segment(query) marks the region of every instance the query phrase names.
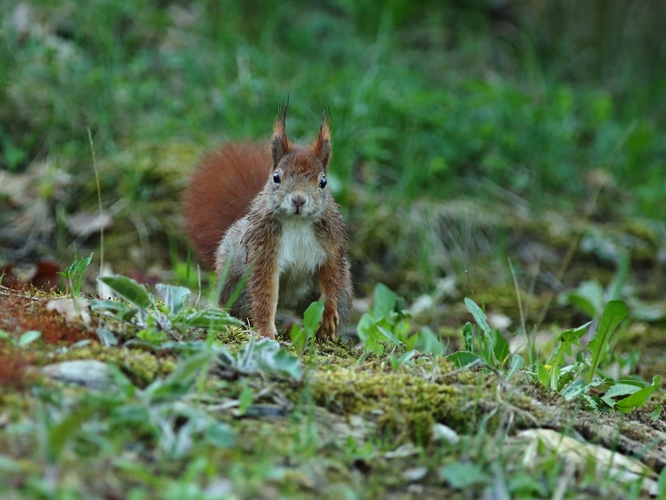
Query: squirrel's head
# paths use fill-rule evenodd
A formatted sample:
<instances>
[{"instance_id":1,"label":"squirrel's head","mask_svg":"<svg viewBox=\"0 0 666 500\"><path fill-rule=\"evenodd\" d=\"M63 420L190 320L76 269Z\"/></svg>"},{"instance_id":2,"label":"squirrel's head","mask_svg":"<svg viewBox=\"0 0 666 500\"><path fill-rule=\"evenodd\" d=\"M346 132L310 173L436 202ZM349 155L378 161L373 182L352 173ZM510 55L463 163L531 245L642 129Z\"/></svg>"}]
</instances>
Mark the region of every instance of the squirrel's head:
<instances>
[{"instance_id":1,"label":"squirrel's head","mask_svg":"<svg viewBox=\"0 0 666 500\"><path fill-rule=\"evenodd\" d=\"M271 153L273 161L273 171L267 187L270 194L270 201L275 211L284 216L305 217L316 217L323 212L331 195L327 183L327 171L332 153L330 135L330 125L324 108L321 125L317 138L307 148L292 143L288 140L285 129L286 113L288 102L276 121L271 142Z\"/></svg>"}]
</instances>

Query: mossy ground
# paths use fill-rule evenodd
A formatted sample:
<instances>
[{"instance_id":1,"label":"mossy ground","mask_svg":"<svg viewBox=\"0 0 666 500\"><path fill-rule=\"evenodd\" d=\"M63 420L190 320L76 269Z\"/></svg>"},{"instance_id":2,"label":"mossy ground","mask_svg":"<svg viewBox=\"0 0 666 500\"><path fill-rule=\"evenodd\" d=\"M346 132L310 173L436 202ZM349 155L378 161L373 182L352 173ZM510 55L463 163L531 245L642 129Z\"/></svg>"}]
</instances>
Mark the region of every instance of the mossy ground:
<instances>
[{"instance_id":1,"label":"mossy ground","mask_svg":"<svg viewBox=\"0 0 666 500\"><path fill-rule=\"evenodd\" d=\"M122 424L124 411L139 411L141 396L118 399L118 388L94 389L53 381L38 371L44 365L66 360L97 359L119 368L140 391L156 380L167 378L186 354L120 346L105 347L89 335L81 336L91 342L77 346L72 337L55 342L37 341L22 347L3 342L1 354L4 361L0 406L0 473L9 497L145 498L157 495L176 498L203 498L225 496L236 498L339 498L343 496L358 498L474 498L501 484L514 498L550 497L556 489L565 463L546 453L534 465L523 462L529 444L517 434L520 430L544 427L579 436L640 459L659 472L666 464L666 451L658 438L664 430L662 421L649 418L660 399L629 415L595 415L520 375L510 383L490 371L459 370L445 360L422 356L394 371L386 357L363 357L353 343L328 343L302 355L305 374L302 381L282 377L239 374L211 369L197 392L182 394L177 405L190 408L209 407L211 416L233 429L233 444L213 445L195 433L181 452L163 448L164 433L177 433L188 420L177 416L158 431L148 426ZM605 479L604 471L591 466L569 482L567 498L642 496L638 488ZM40 438L87 406L94 408L80 421L81 431L72 433L59 453L53 454L54 437ZM463 489L451 485L441 471L452 463L482 474ZM249 332L235 328L217 336L233 352L246 344ZM444 424L457 432L461 440L451 443L432 434L434 424ZM3 294L18 303L32 294L2 289ZM6 321L18 313L10 308L0 312L0 320ZM109 327L107 320L94 314L93 324ZM249 403L239 402L248 389L253 396ZM150 420L157 407L150 406L146 418ZM44 313L30 311L38 321ZM18 340L18 330L9 335Z\"/></svg>"}]
</instances>

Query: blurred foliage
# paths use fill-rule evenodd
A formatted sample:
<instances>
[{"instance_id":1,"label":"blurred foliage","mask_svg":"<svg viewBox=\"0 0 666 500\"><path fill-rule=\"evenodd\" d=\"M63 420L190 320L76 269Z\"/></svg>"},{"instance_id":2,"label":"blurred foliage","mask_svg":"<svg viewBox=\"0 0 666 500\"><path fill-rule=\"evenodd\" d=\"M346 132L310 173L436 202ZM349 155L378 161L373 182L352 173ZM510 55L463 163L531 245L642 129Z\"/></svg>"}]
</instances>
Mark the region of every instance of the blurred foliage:
<instances>
[{"instance_id":1,"label":"blurred foliage","mask_svg":"<svg viewBox=\"0 0 666 500\"><path fill-rule=\"evenodd\" d=\"M328 0L306 8L297 1L266 2L130 0L122 3L107 1L0 0L0 167L19 173L44 162L73 176L66 195L51 201L59 218L82 207L95 209L96 197L87 127L92 130L100 171L104 206L117 216L113 229L123 236L136 229L144 252L148 234L167 235L169 249L181 241L177 201L188 171L200 153L227 138L268 136L278 106L291 94L290 135L302 141L315 133L322 107L331 109L336 197L343 205L367 210L386 203L408 205L417 197L438 201L469 195L485 197L488 187L505 189L538 206L555 206L567 210L587 202L599 185L608 188L611 212L661 218L666 217L665 147L660 138L666 118L666 80L661 71L665 56L659 31L666 17L666 6L653 1L636 6L618 1L453 0L434 2ZM108 241L111 256L128 249L127 238Z\"/></svg>"}]
</instances>

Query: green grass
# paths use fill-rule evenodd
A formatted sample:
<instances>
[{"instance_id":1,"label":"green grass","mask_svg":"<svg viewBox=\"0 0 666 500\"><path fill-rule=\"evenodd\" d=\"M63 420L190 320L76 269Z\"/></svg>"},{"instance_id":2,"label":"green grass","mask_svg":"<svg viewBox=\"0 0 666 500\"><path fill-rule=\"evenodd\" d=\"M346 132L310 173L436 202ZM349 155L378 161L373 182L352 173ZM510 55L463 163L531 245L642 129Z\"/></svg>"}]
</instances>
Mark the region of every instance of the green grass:
<instances>
[{"instance_id":1,"label":"green grass","mask_svg":"<svg viewBox=\"0 0 666 500\"><path fill-rule=\"evenodd\" d=\"M112 286L130 300L126 307L145 307L145 316L108 314L110 303L92 305L94 320L121 344L107 347L88 341L56 345L13 331L0 338L2 431L0 435L0 479L9 498L151 498L156 495L166 498L350 498L423 495L427 497L474 498L489 490L503 491L512 498L550 498L565 485L567 498L642 498L641 475L621 480L602 456L591 455L576 465L571 457L522 432L542 426L576 438L578 452L586 454L585 439L647 463L664 459L652 440L660 425L648 413L664 404L654 401L625 417L618 412L594 413L579 403L568 403L538 383L531 364L507 377L499 357L472 370L455 366L435 351L419 345L420 355L396 365L393 358L407 349L385 337L387 352L365 345L363 351L345 343L309 345L300 358L289 341L249 340L247 331L226 328L222 312L214 317L222 321L205 335L201 328L187 327L185 318L192 318L181 289L161 287L172 298L161 304L126 279L115 277ZM53 375L53 362L103 359L101 377L99 369ZM396 297L380 287L372 314L390 316ZM148 341L140 335L146 324L155 331L155 321L161 321L166 339ZM482 328L488 329L484 314L477 306L472 312ZM654 481L658 475L645 468L646 476ZM3 299L14 294L1 287ZM46 301L42 295L31 300Z\"/></svg>"},{"instance_id":2,"label":"green grass","mask_svg":"<svg viewBox=\"0 0 666 500\"><path fill-rule=\"evenodd\" d=\"M545 73L508 72L488 61L497 52L524 66L535 56L526 48L510 50L495 34L481 4L458 12L450 5L425 4L428 20L402 2L387 2L365 10L347 3L333 3L305 11L295 2L265 3L255 9L231 2L202 2L166 7L144 0L117 5L101 1L86 4L38 2L2 5L6 20L1 56L5 77L0 83L0 94L5 96L2 141L6 167L17 170L46 155L64 169L90 176L86 126L92 128L99 156L105 158L146 146L158 149L180 141L210 148L223 138L268 136L277 107L292 94L290 133L298 139L313 136L324 104L331 109L335 153L334 168L346 191L353 177L371 193L405 200L424 195L439 198L478 191L479 178L495 183L535 201L564 192L574 199L590 195L582 175L588 170L608 167L620 186L634 190L636 201L627 211L663 216L658 183L665 166L657 126L646 105L644 114L624 112L629 95L620 100L607 88L548 78ZM105 193L141 198L152 194L143 191L151 182L137 173L123 171L102 176ZM456 13L462 25L450 32L450 13ZM20 31L13 20L23 14L28 23ZM478 62L470 68L467 62L474 56ZM488 44L498 44L491 53Z\"/></svg>"},{"instance_id":3,"label":"green grass","mask_svg":"<svg viewBox=\"0 0 666 500\"><path fill-rule=\"evenodd\" d=\"M97 195L87 128L91 129L98 161L103 207L114 217L106 243L110 262L123 272L155 262L170 268L187 259L178 200L188 174L202 152L230 138L268 138L278 107L291 95L289 134L297 140L306 140L316 132L322 107L329 107L333 132L332 188L349 217L353 236L361 249L353 257L368 273L367 290L377 281L404 283L403 294L432 289L438 276L467 269L477 243L462 243L470 214L452 215L446 204L469 198L484 202L476 208L492 218L501 203L526 203L537 226L543 223L537 215L552 208L577 214L603 185L594 217L607 220L635 217L663 218L665 191L661 107L654 91L635 96L627 78L599 79L603 67L578 65L575 78L566 76L568 54L540 30L565 38L548 20L547 10L516 8L512 37L505 36L489 5L426 2L420 10L403 1L380 2L363 8L350 2L328 2L306 10L296 2L263 3L253 8L236 2L193 2L175 6L139 0L118 5L108 2L2 2L0 8L4 20L0 52L0 163L11 172L34 172L37 196L45 206L56 232L55 243L44 241L39 251L70 262L75 250L66 217L81 210L96 211ZM509 224L491 222L489 243L496 253L507 253ZM630 16L632 30L653 29L650 19ZM636 45L629 44L621 59L628 73ZM402 243L415 239L425 242L417 256ZM415 223L395 226L391 215L396 206L401 218ZM635 61L650 64L659 57L648 51ZM372 271L373 263L383 260L387 273ZM7 210L1 221L8 225L18 217ZM599 28L600 37L615 26L611 21ZM657 77L647 77L655 89L659 84ZM97 241L82 242L92 251ZM442 248L452 256L443 262Z\"/></svg>"}]
</instances>

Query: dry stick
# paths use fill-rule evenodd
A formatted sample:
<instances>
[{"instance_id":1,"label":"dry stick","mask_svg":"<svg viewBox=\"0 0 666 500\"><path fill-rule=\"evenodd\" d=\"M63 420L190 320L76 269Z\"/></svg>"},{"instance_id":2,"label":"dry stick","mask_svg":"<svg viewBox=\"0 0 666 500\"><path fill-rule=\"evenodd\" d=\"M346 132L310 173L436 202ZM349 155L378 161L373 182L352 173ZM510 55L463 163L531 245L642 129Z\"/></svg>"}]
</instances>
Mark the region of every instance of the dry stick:
<instances>
[{"instance_id":1,"label":"dry stick","mask_svg":"<svg viewBox=\"0 0 666 500\"><path fill-rule=\"evenodd\" d=\"M99 278L102 277L104 265L104 236L103 213L101 197L101 190L97 167L96 166L96 158L92 136L90 128L87 127L88 134L93 160L93 167L95 175L98 199L100 222L100 242L101 246L100 253L100 265Z\"/></svg>"},{"instance_id":2,"label":"dry stick","mask_svg":"<svg viewBox=\"0 0 666 500\"><path fill-rule=\"evenodd\" d=\"M582 235L577 233L572 240L569 246L564 260L556 276L556 280L560 282L579 244ZM625 132L617 142L611 153L611 157L604 168L604 172L607 174L611 167L611 161L622 147L637 125L635 120L627 128ZM583 216L583 220L589 219L595 207L599 195L603 185L600 182L587 204ZM543 308L539 316L536 326L537 331L543 322L551 304L554 294L551 294Z\"/></svg>"}]
</instances>

